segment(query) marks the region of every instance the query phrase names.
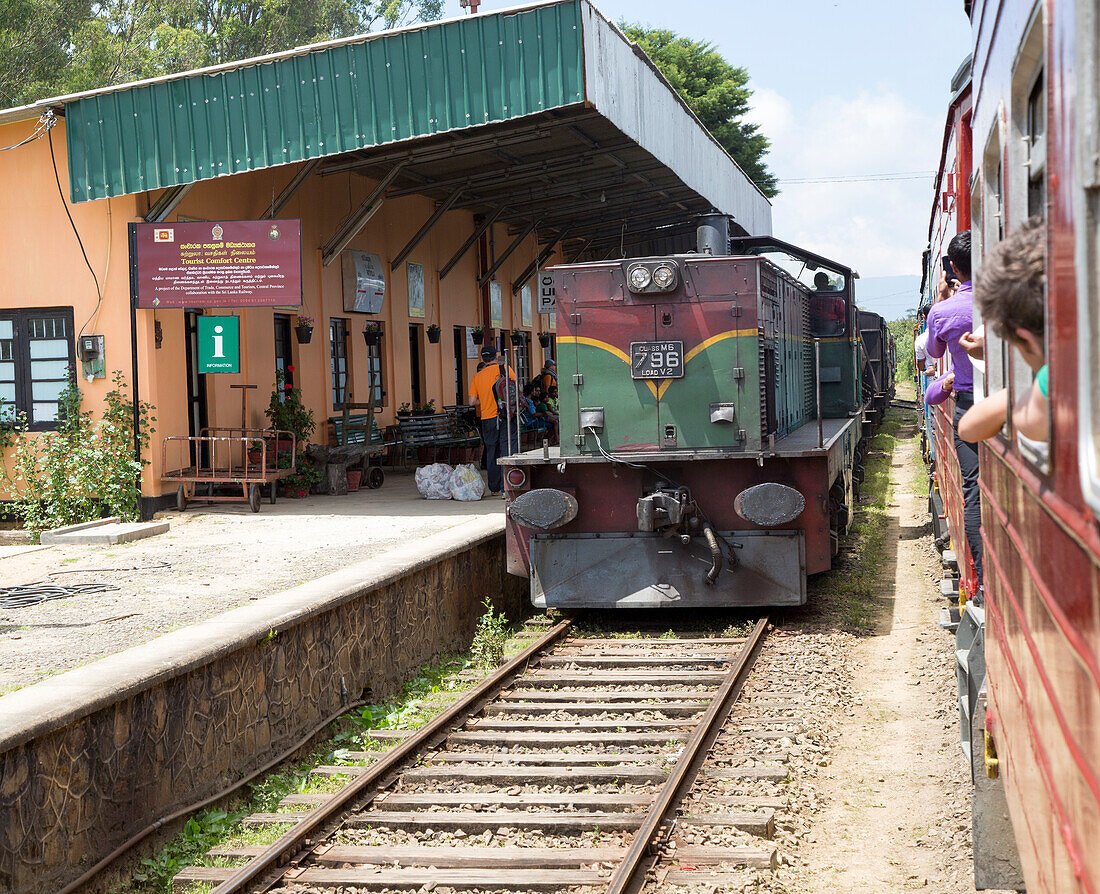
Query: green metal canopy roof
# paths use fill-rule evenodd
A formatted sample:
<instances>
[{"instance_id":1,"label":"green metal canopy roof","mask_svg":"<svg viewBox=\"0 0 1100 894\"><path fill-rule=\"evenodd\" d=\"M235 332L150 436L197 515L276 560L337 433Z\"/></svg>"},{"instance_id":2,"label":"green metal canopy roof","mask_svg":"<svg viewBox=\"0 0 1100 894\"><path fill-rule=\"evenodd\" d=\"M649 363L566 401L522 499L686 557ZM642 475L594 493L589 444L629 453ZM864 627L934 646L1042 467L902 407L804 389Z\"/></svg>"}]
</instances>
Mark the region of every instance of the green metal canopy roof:
<instances>
[{"instance_id":1,"label":"green metal canopy roof","mask_svg":"<svg viewBox=\"0 0 1100 894\"><path fill-rule=\"evenodd\" d=\"M434 25L328 43L284 54L92 93L65 103L72 201L77 202L185 184L200 180L358 150L417 137L503 121L584 102L584 65L580 0L571 0L513 12L468 17Z\"/></svg>"},{"instance_id":2,"label":"green metal canopy roof","mask_svg":"<svg viewBox=\"0 0 1100 894\"><path fill-rule=\"evenodd\" d=\"M561 244L571 256L685 250L692 245L692 216L716 209L731 216L739 235L763 235L771 232L771 204L697 118L648 57L588 0L534 0L521 7L296 48L287 52L39 102L0 112L0 125L55 111L66 118L71 197L74 202L152 191L149 220L168 213L195 182L283 165L297 168L283 194L264 212L272 214L309 178L352 171L376 182L370 204L405 195L425 195L439 203L417 240L449 209L465 209L509 227L516 245L531 232L545 245ZM329 264L355 232L356 219L347 221L325 246L324 262ZM416 239L393 262L407 256Z\"/></svg>"}]
</instances>

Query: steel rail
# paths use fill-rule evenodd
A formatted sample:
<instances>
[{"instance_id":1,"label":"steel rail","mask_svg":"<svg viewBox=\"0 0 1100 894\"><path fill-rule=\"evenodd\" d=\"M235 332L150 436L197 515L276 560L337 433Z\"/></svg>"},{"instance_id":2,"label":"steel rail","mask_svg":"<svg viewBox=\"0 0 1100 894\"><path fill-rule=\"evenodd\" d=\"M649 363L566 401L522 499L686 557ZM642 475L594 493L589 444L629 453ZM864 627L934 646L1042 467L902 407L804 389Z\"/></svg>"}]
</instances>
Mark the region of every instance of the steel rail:
<instances>
[{"instance_id":1,"label":"steel rail","mask_svg":"<svg viewBox=\"0 0 1100 894\"><path fill-rule=\"evenodd\" d=\"M660 791L643 824L637 832L623 860L609 881L605 894L626 894L648 867L647 860L649 850L671 811L682 799L685 787L695 781L698 761L707 754L744 683L762 644L770 619L766 616L758 620L741 653L686 745L680 757Z\"/></svg>"},{"instance_id":2,"label":"steel rail","mask_svg":"<svg viewBox=\"0 0 1100 894\"><path fill-rule=\"evenodd\" d=\"M233 894L288 859L290 855L303 847L309 835L336 816L347 805L355 800L403 762L413 756L435 737L466 718L480 702L501 688L514 676L522 672L530 661L561 638L574 622L570 616L559 623L434 719L392 749L323 805L279 837L261 853L216 887L209 894Z\"/></svg>"}]
</instances>

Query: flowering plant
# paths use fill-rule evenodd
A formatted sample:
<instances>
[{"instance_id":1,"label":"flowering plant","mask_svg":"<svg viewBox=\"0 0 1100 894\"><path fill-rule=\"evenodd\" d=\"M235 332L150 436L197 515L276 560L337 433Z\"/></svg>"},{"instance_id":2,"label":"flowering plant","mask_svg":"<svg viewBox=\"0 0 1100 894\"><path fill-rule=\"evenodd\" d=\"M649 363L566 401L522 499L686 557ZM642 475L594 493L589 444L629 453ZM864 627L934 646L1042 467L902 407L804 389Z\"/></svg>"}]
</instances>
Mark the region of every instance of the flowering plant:
<instances>
[{"instance_id":1,"label":"flowering plant","mask_svg":"<svg viewBox=\"0 0 1100 894\"><path fill-rule=\"evenodd\" d=\"M286 372L277 368L275 382L268 407L264 412L274 429L293 432L296 437L298 452L303 451L315 428L314 412L303 405L300 389L287 382L286 373L293 372L293 366L288 366Z\"/></svg>"},{"instance_id":2,"label":"flowering plant","mask_svg":"<svg viewBox=\"0 0 1100 894\"><path fill-rule=\"evenodd\" d=\"M299 313L296 317L295 323L295 327L308 327L312 328L315 324L315 319L303 313Z\"/></svg>"},{"instance_id":3,"label":"flowering plant","mask_svg":"<svg viewBox=\"0 0 1100 894\"><path fill-rule=\"evenodd\" d=\"M370 321L366 323L364 331L369 332L381 332L381 324L376 321Z\"/></svg>"}]
</instances>

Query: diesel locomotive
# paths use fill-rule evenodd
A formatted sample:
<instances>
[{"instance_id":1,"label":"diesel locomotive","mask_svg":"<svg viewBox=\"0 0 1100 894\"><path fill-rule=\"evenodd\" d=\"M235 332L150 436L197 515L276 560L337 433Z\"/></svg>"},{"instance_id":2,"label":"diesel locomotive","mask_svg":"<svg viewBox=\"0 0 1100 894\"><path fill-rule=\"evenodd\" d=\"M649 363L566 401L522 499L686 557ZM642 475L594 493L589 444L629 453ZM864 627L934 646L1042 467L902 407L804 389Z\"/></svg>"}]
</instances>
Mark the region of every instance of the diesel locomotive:
<instances>
[{"instance_id":1,"label":"diesel locomotive","mask_svg":"<svg viewBox=\"0 0 1100 894\"><path fill-rule=\"evenodd\" d=\"M558 323L560 447L529 451L505 459L508 569L530 579L531 602L540 607L628 608L798 605L806 602L806 576L828 570L849 527L863 472L863 454L876 413L865 395L864 372L869 374L851 268L771 237L730 238L728 217L708 214L700 223L695 253L576 264L552 268ZM893 389L888 344L884 338L876 352L879 381L870 383L871 395Z\"/></svg>"}]
</instances>

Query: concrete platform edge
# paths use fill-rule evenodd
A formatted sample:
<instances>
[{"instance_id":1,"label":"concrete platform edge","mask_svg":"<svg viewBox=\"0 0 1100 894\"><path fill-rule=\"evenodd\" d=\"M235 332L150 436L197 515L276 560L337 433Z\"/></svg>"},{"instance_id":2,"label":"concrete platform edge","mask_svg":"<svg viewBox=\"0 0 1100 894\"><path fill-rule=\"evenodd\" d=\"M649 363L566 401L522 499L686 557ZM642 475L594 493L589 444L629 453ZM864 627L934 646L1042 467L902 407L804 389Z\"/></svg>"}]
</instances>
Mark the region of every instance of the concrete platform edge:
<instances>
[{"instance_id":1,"label":"concrete platform edge","mask_svg":"<svg viewBox=\"0 0 1100 894\"><path fill-rule=\"evenodd\" d=\"M473 547L503 533L505 524L503 516L491 516L470 521L402 546L378 556L219 615L0 697L0 754L68 724L136 692L210 662L269 635L271 630L284 630L315 614L362 596L423 567L453 551Z\"/></svg>"}]
</instances>

